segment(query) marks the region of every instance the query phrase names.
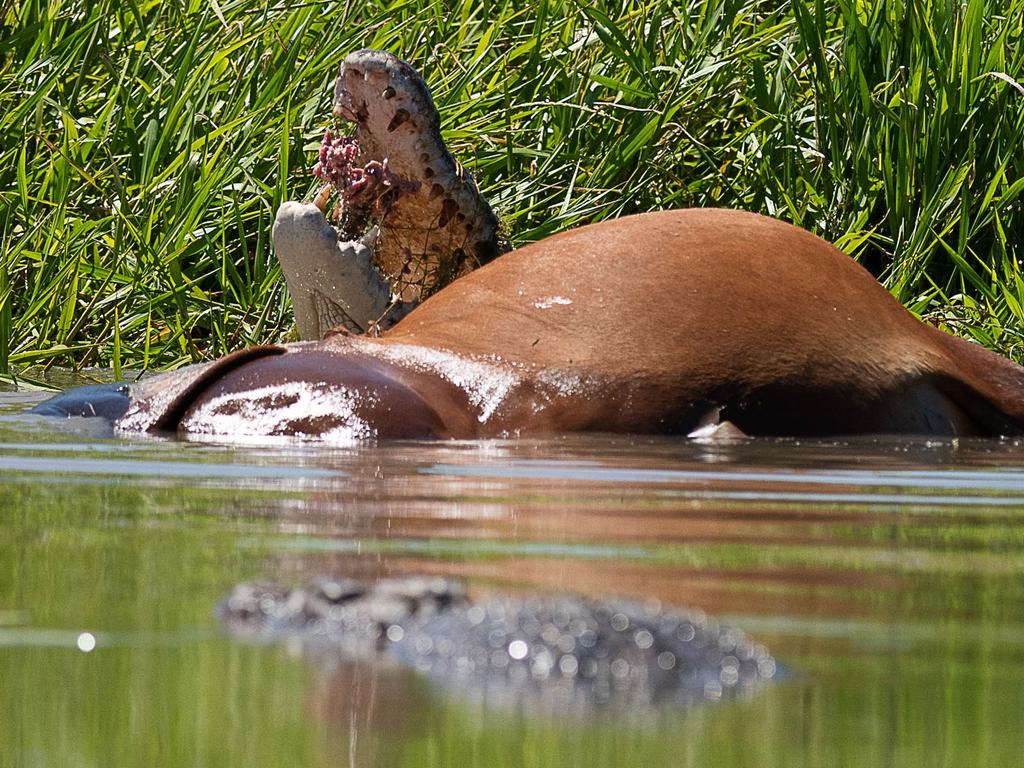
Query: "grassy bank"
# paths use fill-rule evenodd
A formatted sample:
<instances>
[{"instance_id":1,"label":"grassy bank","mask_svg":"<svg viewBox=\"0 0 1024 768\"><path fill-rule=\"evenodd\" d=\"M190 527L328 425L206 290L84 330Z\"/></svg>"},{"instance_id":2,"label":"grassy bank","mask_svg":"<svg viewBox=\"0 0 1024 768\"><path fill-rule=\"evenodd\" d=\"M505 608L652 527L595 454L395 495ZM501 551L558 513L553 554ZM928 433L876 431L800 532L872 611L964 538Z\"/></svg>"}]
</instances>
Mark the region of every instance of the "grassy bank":
<instances>
[{"instance_id":1,"label":"grassy bank","mask_svg":"<svg viewBox=\"0 0 1024 768\"><path fill-rule=\"evenodd\" d=\"M433 89L450 145L478 178L519 244L586 221L665 207L722 205L767 212L818 232L865 262L910 308L1010 353L1022 339L1024 285L1017 260L1024 251L1024 89L1024 0L774 3L751 0L586 4L581 0L539 0L524 11L511 2L258 3L253 0L150 2L28 2L0 5L0 266L0 373L9 364L167 367L287 335L291 311L268 242L273 212L282 199L307 197L314 185L308 170L328 116L332 80L343 55L359 47L387 48L417 65Z\"/></svg>"}]
</instances>

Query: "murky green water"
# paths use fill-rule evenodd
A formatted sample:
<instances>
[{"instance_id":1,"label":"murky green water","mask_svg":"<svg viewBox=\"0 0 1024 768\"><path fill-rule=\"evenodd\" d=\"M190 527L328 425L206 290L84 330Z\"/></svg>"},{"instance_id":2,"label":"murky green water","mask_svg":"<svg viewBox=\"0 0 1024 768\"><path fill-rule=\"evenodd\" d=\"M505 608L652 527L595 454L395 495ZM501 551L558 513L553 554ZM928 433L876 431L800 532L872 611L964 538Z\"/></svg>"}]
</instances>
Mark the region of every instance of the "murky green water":
<instances>
[{"instance_id":1,"label":"murky green water","mask_svg":"<svg viewBox=\"0 0 1024 768\"><path fill-rule=\"evenodd\" d=\"M294 446L243 448L144 440L122 441L71 433L17 413L34 396L6 393L0 404L0 766L295 766L378 765L585 766L1020 766L1024 755L1024 446L998 443L863 442L843 445L764 442L712 448L677 440L601 438L454 444L397 444L336 449ZM598 596L650 597L702 609L743 628L769 646L788 674L747 701L628 717L618 713L578 718L480 709L400 667L310 660L290 646L245 644L224 634L212 610L234 583L262 577L297 585L318 573L363 577L423 573L463 577L473 593L568 590Z\"/></svg>"}]
</instances>

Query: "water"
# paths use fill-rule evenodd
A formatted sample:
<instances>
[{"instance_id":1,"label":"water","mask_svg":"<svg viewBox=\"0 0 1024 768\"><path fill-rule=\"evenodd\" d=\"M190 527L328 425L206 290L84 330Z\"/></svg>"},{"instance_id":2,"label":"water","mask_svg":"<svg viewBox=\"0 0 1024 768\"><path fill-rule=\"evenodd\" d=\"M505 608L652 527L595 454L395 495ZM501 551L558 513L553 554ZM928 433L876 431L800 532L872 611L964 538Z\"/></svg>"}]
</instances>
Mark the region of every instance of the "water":
<instances>
[{"instance_id":1,"label":"water","mask_svg":"<svg viewBox=\"0 0 1024 768\"><path fill-rule=\"evenodd\" d=\"M236 447L154 440L112 440L18 414L37 394L1 393L0 418L0 766L306 766L369 765L594 766L1019 766L1024 745L1024 446L1007 442L860 441L843 443L762 441L714 447L667 439L592 437L498 442L370 445L330 449L299 445ZM442 690L403 667L305 657L298 646L248 644L226 635L213 614L214 605L238 582L261 578L297 585L320 573L363 578L416 573L463 577L473 595L557 591L645 599L698 607L766 643L787 673L749 699L683 710L560 717L517 709L490 710Z\"/></svg>"}]
</instances>

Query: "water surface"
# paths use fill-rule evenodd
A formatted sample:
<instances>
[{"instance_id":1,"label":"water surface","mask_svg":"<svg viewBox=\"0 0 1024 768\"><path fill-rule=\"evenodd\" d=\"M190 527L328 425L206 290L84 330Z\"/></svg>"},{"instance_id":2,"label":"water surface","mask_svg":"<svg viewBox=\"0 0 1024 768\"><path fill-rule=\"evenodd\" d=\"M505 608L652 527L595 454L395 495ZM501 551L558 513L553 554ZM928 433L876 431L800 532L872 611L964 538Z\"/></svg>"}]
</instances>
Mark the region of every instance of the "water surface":
<instances>
[{"instance_id":1,"label":"water surface","mask_svg":"<svg viewBox=\"0 0 1024 768\"><path fill-rule=\"evenodd\" d=\"M756 441L711 447L683 440L601 436L457 443L400 443L338 447L292 444L249 447L102 437L84 423L75 430L19 413L37 394L0 393L0 766L325 766L350 765L1019 766L1024 744L1024 446L1013 442L864 440L849 442ZM266 579L297 585L320 573L363 578L407 574L437 574L465 579L472 594L569 591L698 607L766 643L787 673L749 698L686 710L557 717L519 709L489 710L437 688L404 667L308 658L296 646L246 644L223 633L213 607L238 581Z\"/></svg>"}]
</instances>

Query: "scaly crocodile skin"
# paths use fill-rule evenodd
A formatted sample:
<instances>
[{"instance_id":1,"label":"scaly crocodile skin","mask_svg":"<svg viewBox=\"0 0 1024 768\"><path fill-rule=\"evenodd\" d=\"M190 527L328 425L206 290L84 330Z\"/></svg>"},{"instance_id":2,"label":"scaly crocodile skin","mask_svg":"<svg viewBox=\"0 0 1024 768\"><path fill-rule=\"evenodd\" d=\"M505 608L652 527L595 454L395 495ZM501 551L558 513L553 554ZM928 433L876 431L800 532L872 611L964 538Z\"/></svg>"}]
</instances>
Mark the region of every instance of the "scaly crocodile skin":
<instances>
[{"instance_id":1,"label":"scaly crocodile skin","mask_svg":"<svg viewBox=\"0 0 1024 768\"><path fill-rule=\"evenodd\" d=\"M586 714L605 707L639 715L660 707L687 707L706 702L747 695L776 675L776 662L765 647L734 628L724 627L698 611L666 607L655 601L597 600L566 594L535 594L470 600L461 582L435 577L405 577L369 582L323 577L295 590L268 583L239 584L219 606L219 616L236 635L261 640L302 641L313 654L330 648L340 661L378 658L382 664L397 661L414 668L446 688L473 701L535 713Z\"/></svg>"},{"instance_id":2,"label":"scaly crocodile skin","mask_svg":"<svg viewBox=\"0 0 1024 768\"><path fill-rule=\"evenodd\" d=\"M285 202L278 211L273 230L274 247L289 286L300 337L317 341L330 331L372 335L393 325L427 296L509 248L499 233L497 218L469 175L452 157L441 138L438 114L424 80L406 63L384 51L362 50L345 57L336 86L334 114L357 125L354 144L329 132L325 139L327 150L335 142L344 156L338 165L319 163L315 172L331 181L312 203ZM343 204L340 228L333 227L324 216L332 187L341 194ZM368 182L357 192L339 180L353 176ZM359 153L351 158L349 148Z\"/></svg>"},{"instance_id":3,"label":"scaly crocodile skin","mask_svg":"<svg viewBox=\"0 0 1024 768\"><path fill-rule=\"evenodd\" d=\"M414 192L402 193L378 223L379 233L374 246L374 260L396 295L404 301L420 301L456 278L509 249L498 233L498 219L480 193L470 174L455 161L441 137L439 115L425 82L411 66L388 52L362 49L345 57L336 86L334 115L355 124L361 164L386 160L390 171L419 186ZM363 233L344 230L341 236L355 239Z\"/></svg>"}]
</instances>

